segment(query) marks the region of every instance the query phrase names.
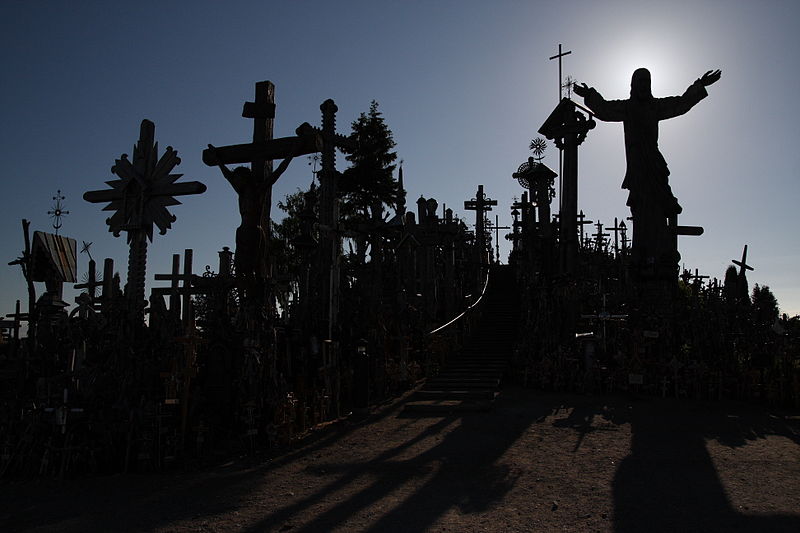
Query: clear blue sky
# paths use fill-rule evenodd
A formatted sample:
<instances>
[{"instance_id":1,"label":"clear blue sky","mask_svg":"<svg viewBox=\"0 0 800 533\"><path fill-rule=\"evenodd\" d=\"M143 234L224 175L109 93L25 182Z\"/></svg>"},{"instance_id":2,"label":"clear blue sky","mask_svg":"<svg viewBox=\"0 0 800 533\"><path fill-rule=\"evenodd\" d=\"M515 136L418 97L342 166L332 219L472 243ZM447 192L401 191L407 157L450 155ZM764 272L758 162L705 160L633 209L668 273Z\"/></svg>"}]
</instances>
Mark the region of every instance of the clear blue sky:
<instances>
[{"instance_id":1,"label":"clear blue sky","mask_svg":"<svg viewBox=\"0 0 800 533\"><path fill-rule=\"evenodd\" d=\"M115 158L132 150L142 118L154 120L159 147L174 146L183 160L177 170L208 185L208 192L171 209L178 219L166 236L156 235L149 252L148 277L169 271L171 254L194 248L196 270L216 265L218 249L233 245L238 216L235 195L217 170L201 164L201 152L207 144L224 145L250 141L251 121L240 117L242 102L252 98L255 81L270 79L277 85L276 136L290 135L301 122L319 123L319 103L330 97L339 105L339 130L349 132L349 124L376 99L395 136L411 204L421 195L434 197L464 217L463 201L474 196L478 183L500 204L495 211L503 225L510 223L509 202L522 191L510 175L529 154L527 144L557 102L557 63L548 59L561 43L573 53L564 59L564 73L596 87L607 98L627 98L631 71L642 65L651 69L655 96L679 94L704 71L720 67L723 79L709 89L710 96L684 116L662 123L660 145L672 172L671 184L684 209L681 224L705 226L705 236L683 238L680 247L685 266L722 279L726 268L749 243L750 283L769 284L787 314L800 314L800 234L795 216L800 200L800 114L797 110L800 2L789 1L737 2L414 1L172 2L6 2L0 6L0 40L4 71L0 94L0 153L3 165L0 241L4 264L16 258L22 248L20 218L29 218L34 229L50 230L51 197L61 188L70 212L60 233L91 243L94 258L113 257L124 278L127 258L126 240L108 234L101 206L82 201L84 191L105 188ZM625 171L622 126L600 122L580 148L579 206L591 219L607 223L629 215L620 185ZM12 312L14 299L26 297L19 267L1 266L0 313ZM301 159L294 161L275 189L275 200L310 183L310 167ZM551 147L545 162L557 169L557 152ZM80 269L85 272L87 257L80 256Z\"/></svg>"}]
</instances>

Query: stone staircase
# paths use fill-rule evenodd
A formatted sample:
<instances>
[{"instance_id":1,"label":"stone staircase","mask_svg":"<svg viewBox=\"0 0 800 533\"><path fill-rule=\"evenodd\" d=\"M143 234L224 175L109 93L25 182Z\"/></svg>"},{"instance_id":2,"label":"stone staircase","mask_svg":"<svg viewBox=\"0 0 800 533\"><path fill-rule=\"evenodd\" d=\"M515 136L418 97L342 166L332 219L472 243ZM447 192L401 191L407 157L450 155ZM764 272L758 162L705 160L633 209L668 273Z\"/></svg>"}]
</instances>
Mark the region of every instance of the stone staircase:
<instances>
[{"instance_id":1,"label":"stone staircase","mask_svg":"<svg viewBox=\"0 0 800 533\"><path fill-rule=\"evenodd\" d=\"M517 292L513 270L507 265L491 266L488 288L481 301L472 312L480 312L480 318L470 338L465 344L461 352L446 365L439 374L428 379L408 400L404 409L404 413L435 414L445 414L455 412L488 410L492 408L495 398L499 393L504 371L510 358L516 337L518 320L517 311Z\"/></svg>"}]
</instances>

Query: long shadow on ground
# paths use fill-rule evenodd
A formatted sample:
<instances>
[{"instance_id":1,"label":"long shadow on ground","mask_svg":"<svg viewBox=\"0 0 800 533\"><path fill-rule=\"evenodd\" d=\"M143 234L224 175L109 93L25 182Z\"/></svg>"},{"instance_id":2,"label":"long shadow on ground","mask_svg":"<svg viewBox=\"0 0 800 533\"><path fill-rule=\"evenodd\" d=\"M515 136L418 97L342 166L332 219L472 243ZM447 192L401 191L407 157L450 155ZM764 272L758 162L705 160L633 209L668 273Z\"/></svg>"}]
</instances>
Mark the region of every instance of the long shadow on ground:
<instances>
[{"instance_id":1,"label":"long shadow on ground","mask_svg":"<svg viewBox=\"0 0 800 533\"><path fill-rule=\"evenodd\" d=\"M375 474L375 481L365 488L296 528L292 528L292 532L307 533L332 530L343 525L353 514L368 508L395 491L407 485L413 478L433 473L432 477L401 503L380 517L368 530L376 532L424 531L450 509L456 507L465 512L479 512L500 501L514 485L515 475L497 461L510 446L538 419L542 419L552 412L552 406L539 402L535 406L529 405L513 407L507 404L490 413L472 413L457 417L451 415L429 427L426 433L432 434L457 420L459 426L447 433L441 441L410 458L398 459L396 451L390 451L364 464L335 464L328 467L346 472L335 484L314 495L315 501L348 483L367 470ZM299 506L295 504L270 514L246 531L252 532L271 530L277 527L289 516L296 513L312 502L308 501ZM464 472L469 472L471 481L465 482Z\"/></svg>"},{"instance_id":2,"label":"long shadow on ground","mask_svg":"<svg viewBox=\"0 0 800 533\"><path fill-rule=\"evenodd\" d=\"M211 517L237 509L242 499L260 487L268 474L277 468L347 437L363 426L378 422L388 416L396 414L389 406L363 420L352 422L347 420L331 424L315 432L299 443L301 447L266 462L264 458L243 458L222 466L189 473L175 472L160 474L122 474L71 480L42 479L22 481L5 480L0 485L0 531L22 532L32 529L65 532L104 531L135 532L151 530L184 520Z\"/></svg>"},{"instance_id":3,"label":"long shadow on ground","mask_svg":"<svg viewBox=\"0 0 800 533\"><path fill-rule=\"evenodd\" d=\"M777 531L800 532L800 518L796 515L749 515L738 512L730 503L707 448L706 439L714 439L726 446L737 447L770 435L780 435L800 444L800 430L796 422L780 416L772 416L749 407L674 403L642 401L633 403L626 409L617 409L614 423L630 422L632 431L631 454L623 460L613 482L615 532L621 533L646 531L657 532L723 531L728 532Z\"/></svg>"}]
</instances>

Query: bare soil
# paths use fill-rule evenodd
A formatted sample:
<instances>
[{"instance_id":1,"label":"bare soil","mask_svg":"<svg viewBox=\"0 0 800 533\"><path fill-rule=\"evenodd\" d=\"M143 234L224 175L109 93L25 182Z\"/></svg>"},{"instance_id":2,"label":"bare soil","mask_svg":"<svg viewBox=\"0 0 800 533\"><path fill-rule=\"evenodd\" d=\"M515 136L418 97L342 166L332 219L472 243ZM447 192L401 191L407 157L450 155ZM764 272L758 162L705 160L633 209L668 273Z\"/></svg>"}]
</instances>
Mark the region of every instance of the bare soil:
<instances>
[{"instance_id":1,"label":"bare soil","mask_svg":"<svg viewBox=\"0 0 800 533\"><path fill-rule=\"evenodd\" d=\"M317 430L292 449L269 458L244 458L200 471L145 475L120 475L68 480L5 481L0 487L0 531L142 531L165 532L223 531L257 532L400 531L620 531L800 531L800 415L731 403L699 403L666 399L552 394L507 386L490 412L427 416L402 414L403 398L360 419L350 418Z\"/></svg>"}]
</instances>

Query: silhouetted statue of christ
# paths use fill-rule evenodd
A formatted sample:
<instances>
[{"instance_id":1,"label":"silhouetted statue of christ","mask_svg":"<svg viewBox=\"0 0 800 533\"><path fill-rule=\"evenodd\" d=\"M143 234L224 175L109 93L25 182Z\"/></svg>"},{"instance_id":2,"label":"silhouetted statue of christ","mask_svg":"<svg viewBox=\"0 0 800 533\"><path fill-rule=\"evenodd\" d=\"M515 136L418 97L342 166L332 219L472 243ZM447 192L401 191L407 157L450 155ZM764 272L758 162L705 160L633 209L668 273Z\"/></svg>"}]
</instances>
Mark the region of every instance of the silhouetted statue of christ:
<instances>
[{"instance_id":1,"label":"silhouetted statue of christ","mask_svg":"<svg viewBox=\"0 0 800 533\"><path fill-rule=\"evenodd\" d=\"M652 96L650 71L641 67L632 74L630 99L606 101L599 92L585 84L574 84L574 92L584 98L585 104L601 121L623 121L627 168L622 187L629 190L627 204L631 209L633 220L633 260L643 266L661 263L666 265L677 264L679 257L674 247L674 238L668 230L667 219L680 213L682 209L672 192L668 181L669 169L658 147L658 121L683 115L708 94L705 88L721 78L721 70L709 71L696 81L680 96L657 98Z\"/></svg>"}]
</instances>

